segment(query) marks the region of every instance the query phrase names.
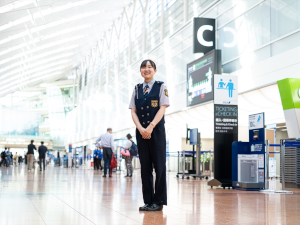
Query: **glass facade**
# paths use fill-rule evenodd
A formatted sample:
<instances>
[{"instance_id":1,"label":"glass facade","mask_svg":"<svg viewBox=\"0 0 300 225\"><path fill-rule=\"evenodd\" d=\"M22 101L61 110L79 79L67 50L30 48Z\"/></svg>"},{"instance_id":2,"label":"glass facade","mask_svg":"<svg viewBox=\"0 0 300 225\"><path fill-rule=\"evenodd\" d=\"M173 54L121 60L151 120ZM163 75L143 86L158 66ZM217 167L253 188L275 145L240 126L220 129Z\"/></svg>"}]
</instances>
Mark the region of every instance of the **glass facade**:
<instances>
[{"instance_id":1,"label":"glass facade","mask_svg":"<svg viewBox=\"0 0 300 225\"><path fill-rule=\"evenodd\" d=\"M216 19L217 31L217 48L222 50L223 73L231 73L243 67L266 59L298 46L300 33L300 1L294 0L283 1L277 0L193 0L149 0L145 11L138 0L127 9L127 16L123 16L123 23L115 29L121 31L119 37L114 30L110 41L109 35L98 43L99 52L95 60L99 69L99 76L93 76L95 83L99 83L87 99L79 98L79 105L67 116L74 118L76 130L80 133L91 129L90 138L103 131L109 126L114 128L114 131L120 131L134 127L128 107L134 86L142 81L139 70L140 63L143 58L149 58L156 62L158 71L154 79L164 81L168 87L171 98L171 106L168 110L168 113L176 112L186 107L186 64L201 56L201 54L193 54L192 37L193 32L192 23L192 18L198 16ZM87 87L79 85L79 94ZM82 79L86 79L83 73Z\"/></svg>"}]
</instances>

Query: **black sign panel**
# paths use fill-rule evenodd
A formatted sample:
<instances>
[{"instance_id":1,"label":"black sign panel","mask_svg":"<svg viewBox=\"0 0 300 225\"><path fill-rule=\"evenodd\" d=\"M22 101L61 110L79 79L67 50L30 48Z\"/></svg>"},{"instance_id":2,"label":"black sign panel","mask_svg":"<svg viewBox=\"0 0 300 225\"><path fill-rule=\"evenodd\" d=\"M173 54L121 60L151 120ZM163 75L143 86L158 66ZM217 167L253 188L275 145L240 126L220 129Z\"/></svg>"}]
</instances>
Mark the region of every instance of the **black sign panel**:
<instances>
[{"instance_id":1,"label":"black sign panel","mask_svg":"<svg viewBox=\"0 0 300 225\"><path fill-rule=\"evenodd\" d=\"M238 141L238 105L221 105L215 104L214 107L214 149L215 171L215 179L221 182L225 186L231 186L232 178L232 144L234 141Z\"/></svg>"},{"instance_id":2,"label":"black sign panel","mask_svg":"<svg viewBox=\"0 0 300 225\"><path fill-rule=\"evenodd\" d=\"M205 54L210 51L214 49L215 49L215 37L216 39L215 30L215 19L201 18L194 18L193 31L193 52L196 53L203 53Z\"/></svg>"},{"instance_id":3,"label":"black sign panel","mask_svg":"<svg viewBox=\"0 0 300 225\"><path fill-rule=\"evenodd\" d=\"M213 50L202 57L192 62L187 65L187 106L191 106L213 100L214 98L214 74L218 74L221 73L221 50Z\"/></svg>"},{"instance_id":4,"label":"black sign panel","mask_svg":"<svg viewBox=\"0 0 300 225\"><path fill-rule=\"evenodd\" d=\"M214 132L217 133L222 133L233 134L238 133L238 106L236 105L219 105L215 104L214 107L214 119L215 117L214 126Z\"/></svg>"}]
</instances>

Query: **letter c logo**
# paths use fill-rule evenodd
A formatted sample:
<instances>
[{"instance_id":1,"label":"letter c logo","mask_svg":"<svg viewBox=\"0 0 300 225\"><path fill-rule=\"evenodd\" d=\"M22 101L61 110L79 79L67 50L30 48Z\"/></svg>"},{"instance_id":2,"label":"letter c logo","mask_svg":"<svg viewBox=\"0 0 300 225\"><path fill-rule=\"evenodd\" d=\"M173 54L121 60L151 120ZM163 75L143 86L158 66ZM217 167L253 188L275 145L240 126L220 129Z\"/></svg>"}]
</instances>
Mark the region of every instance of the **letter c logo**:
<instances>
[{"instance_id":1,"label":"letter c logo","mask_svg":"<svg viewBox=\"0 0 300 225\"><path fill-rule=\"evenodd\" d=\"M213 46L213 41L208 41L204 40L203 35L204 31L206 30L213 31L213 26L209 25L205 25L201 26L198 30L197 34L197 38L200 44L204 46L209 47Z\"/></svg>"}]
</instances>

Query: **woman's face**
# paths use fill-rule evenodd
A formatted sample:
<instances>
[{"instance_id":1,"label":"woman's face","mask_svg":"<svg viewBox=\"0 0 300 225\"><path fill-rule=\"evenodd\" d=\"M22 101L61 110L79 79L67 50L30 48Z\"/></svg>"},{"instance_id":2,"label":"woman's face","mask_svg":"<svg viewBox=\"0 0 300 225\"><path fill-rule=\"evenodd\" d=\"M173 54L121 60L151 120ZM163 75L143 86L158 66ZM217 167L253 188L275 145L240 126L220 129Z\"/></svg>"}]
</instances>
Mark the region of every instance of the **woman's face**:
<instances>
[{"instance_id":1,"label":"woman's face","mask_svg":"<svg viewBox=\"0 0 300 225\"><path fill-rule=\"evenodd\" d=\"M152 80L155 73L156 73L156 69L155 71L154 69L151 65L149 61L148 61L145 67L142 67L140 73L141 71L141 76L146 80L147 80L151 81Z\"/></svg>"}]
</instances>

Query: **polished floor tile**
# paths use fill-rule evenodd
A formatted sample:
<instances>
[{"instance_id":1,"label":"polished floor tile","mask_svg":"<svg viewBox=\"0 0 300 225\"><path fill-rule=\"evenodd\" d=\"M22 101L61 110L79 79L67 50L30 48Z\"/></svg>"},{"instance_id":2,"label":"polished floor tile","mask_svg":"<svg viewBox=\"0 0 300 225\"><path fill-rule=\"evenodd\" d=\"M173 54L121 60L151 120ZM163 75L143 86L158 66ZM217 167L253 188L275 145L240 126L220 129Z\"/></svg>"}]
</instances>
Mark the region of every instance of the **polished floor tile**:
<instances>
[{"instance_id":1,"label":"polished floor tile","mask_svg":"<svg viewBox=\"0 0 300 225\"><path fill-rule=\"evenodd\" d=\"M295 191L292 195L241 191L229 189L211 188L207 185L207 180L183 180L175 177L176 173L168 173L167 179L168 185L168 204L162 212L139 212L138 208L143 205L143 200L141 188L141 182L139 170L135 171L132 178L124 178L123 172L114 173L113 178L102 178L102 172L84 168L72 169L58 168L50 165L45 172L36 171L28 172L23 165L16 168L0 168L0 225L38 225L42 224L65 225L97 224L112 225L136 225L141 224L148 225L217 224L225 225L230 224L300 224L300 190L289 189ZM278 180L271 181L271 187L282 188Z\"/></svg>"}]
</instances>

